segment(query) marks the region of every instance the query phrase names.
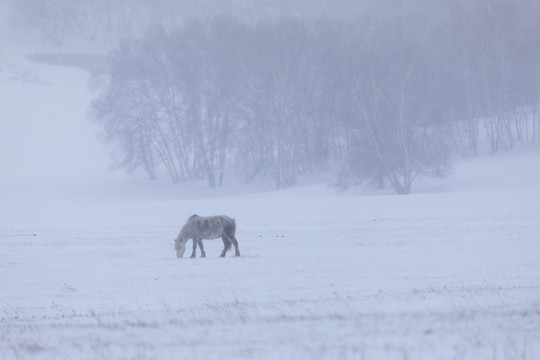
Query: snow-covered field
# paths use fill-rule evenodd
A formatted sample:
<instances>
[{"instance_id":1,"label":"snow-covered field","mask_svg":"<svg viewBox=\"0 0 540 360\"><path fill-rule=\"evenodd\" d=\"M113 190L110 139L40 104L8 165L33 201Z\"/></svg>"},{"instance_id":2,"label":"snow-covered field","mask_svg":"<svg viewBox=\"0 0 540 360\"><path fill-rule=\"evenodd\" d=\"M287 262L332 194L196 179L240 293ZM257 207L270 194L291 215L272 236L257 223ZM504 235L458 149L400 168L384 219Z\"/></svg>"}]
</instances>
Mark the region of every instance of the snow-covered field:
<instances>
[{"instance_id":1,"label":"snow-covered field","mask_svg":"<svg viewBox=\"0 0 540 360\"><path fill-rule=\"evenodd\" d=\"M401 196L357 196L353 194L337 194L321 185L276 192L185 200L158 200L12 201L0 207L0 359L183 359L272 358L419 359L540 359L540 192L534 187L539 171L530 171L530 187L508 190L452 191ZM207 259L176 259L172 241L185 219L194 212L203 215L226 213L237 218L241 257L218 258L222 241L206 241Z\"/></svg>"},{"instance_id":2,"label":"snow-covered field","mask_svg":"<svg viewBox=\"0 0 540 360\"><path fill-rule=\"evenodd\" d=\"M0 93L5 101L0 109L0 169L0 359L510 359L540 359L540 152L536 149L458 162L454 174L445 180L422 183L411 196L380 195L367 197L353 192L338 193L322 184L281 191L248 193L226 188L204 195L199 185L157 187L101 174L99 182L107 186L80 185L84 179L95 175L105 166L95 154L102 151L85 116L89 100L85 74L79 70L32 64L20 59L14 62L0 54ZM207 259L176 259L172 241L187 217L194 213L201 215L226 214L236 218L241 257L219 258L222 241L205 241Z\"/></svg>"}]
</instances>

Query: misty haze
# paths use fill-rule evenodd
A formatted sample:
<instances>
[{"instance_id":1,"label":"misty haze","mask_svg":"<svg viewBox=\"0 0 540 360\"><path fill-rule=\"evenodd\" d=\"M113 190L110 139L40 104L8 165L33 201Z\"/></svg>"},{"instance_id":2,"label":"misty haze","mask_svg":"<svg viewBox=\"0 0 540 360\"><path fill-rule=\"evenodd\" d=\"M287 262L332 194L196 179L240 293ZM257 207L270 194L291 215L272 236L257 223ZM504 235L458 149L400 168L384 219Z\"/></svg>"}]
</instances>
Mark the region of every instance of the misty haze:
<instances>
[{"instance_id":1,"label":"misty haze","mask_svg":"<svg viewBox=\"0 0 540 360\"><path fill-rule=\"evenodd\" d=\"M0 271L0 358L5 359L95 358L118 359L314 359L540 359L540 111L540 2L531 0L238 1L234 0L0 0ZM206 230L202 219L193 234L205 234L196 258L176 257L193 243L174 241L186 220L226 214L228 232Z\"/></svg>"}]
</instances>

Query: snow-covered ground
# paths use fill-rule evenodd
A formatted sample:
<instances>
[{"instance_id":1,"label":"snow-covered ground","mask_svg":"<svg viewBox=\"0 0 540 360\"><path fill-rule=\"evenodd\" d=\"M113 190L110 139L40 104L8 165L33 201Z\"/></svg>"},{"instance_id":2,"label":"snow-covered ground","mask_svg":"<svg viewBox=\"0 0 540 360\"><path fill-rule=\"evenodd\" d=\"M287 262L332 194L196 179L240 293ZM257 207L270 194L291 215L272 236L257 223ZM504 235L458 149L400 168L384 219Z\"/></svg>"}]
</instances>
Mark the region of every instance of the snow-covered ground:
<instances>
[{"instance_id":1,"label":"snow-covered ground","mask_svg":"<svg viewBox=\"0 0 540 360\"><path fill-rule=\"evenodd\" d=\"M2 61L0 69L2 104L0 215L0 359L489 359L540 359L540 151L534 149L458 162L453 174L445 180L424 182L409 196L382 195L366 197L354 192L338 193L324 185L311 185L283 191L245 192L227 188L204 193L199 185L158 187L102 173L94 177L102 163L90 124L84 122L89 101L85 76L80 70ZM176 259L172 241L187 217L194 213L201 215L226 214L236 218L241 257L219 258L222 241L205 241L207 259ZM92 175L95 184L83 182Z\"/></svg>"},{"instance_id":2,"label":"snow-covered ground","mask_svg":"<svg viewBox=\"0 0 540 360\"><path fill-rule=\"evenodd\" d=\"M540 355L540 211L539 171L530 170L540 159L537 153L521 174L532 177L528 188L438 192L403 196L361 196L337 194L322 185L277 192L183 200L125 200L9 202L0 206L0 358L5 359L49 359L74 358L121 359L327 358L466 359L539 359ZM176 259L172 240L187 217L193 213L204 215L225 213L237 218L241 257L218 258L222 241L206 241L207 259ZM508 161L493 162L503 175Z\"/></svg>"}]
</instances>

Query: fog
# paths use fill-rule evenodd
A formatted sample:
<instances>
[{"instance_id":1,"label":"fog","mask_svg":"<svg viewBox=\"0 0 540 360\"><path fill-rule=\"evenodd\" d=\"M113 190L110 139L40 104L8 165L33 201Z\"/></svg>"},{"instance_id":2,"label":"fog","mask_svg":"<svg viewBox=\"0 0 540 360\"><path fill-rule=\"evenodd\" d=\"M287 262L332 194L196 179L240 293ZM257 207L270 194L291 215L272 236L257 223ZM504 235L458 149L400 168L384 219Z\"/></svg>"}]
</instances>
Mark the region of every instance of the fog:
<instances>
[{"instance_id":1,"label":"fog","mask_svg":"<svg viewBox=\"0 0 540 360\"><path fill-rule=\"evenodd\" d=\"M96 132L87 118L87 110L89 94L85 89L86 75L79 71L55 71L50 69L42 70L35 66L28 70L23 66L14 63L13 67L3 67L3 81L10 86L2 86L1 93L3 104L1 111L2 123L1 140L2 182L37 183L84 181L86 178L103 175L106 171L105 151L96 141Z\"/></svg>"},{"instance_id":2,"label":"fog","mask_svg":"<svg viewBox=\"0 0 540 360\"><path fill-rule=\"evenodd\" d=\"M540 5L535 1L369 1L157 1L21 1L2 2L0 66L1 86L0 165L3 184L40 186L115 182L129 176L164 180L174 184L199 181L218 188L228 181L261 182L279 188L296 186L302 179L329 172L329 181L345 188L362 184L374 188L389 188L398 193L410 193L416 180L423 177L443 177L451 173L456 157L491 154L540 143L540 120L538 116L540 47Z\"/></svg>"},{"instance_id":3,"label":"fog","mask_svg":"<svg viewBox=\"0 0 540 360\"><path fill-rule=\"evenodd\" d=\"M0 359L480 359L540 359L540 281L540 107L540 0L0 0L0 311ZM232 252L219 256L231 244L227 237L204 241L206 258L176 258L175 239L186 219L195 213L204 216L224 214L233 218L241 257ZM217 230L200 229L205 237Z\"/></svg>"}]
</instances>

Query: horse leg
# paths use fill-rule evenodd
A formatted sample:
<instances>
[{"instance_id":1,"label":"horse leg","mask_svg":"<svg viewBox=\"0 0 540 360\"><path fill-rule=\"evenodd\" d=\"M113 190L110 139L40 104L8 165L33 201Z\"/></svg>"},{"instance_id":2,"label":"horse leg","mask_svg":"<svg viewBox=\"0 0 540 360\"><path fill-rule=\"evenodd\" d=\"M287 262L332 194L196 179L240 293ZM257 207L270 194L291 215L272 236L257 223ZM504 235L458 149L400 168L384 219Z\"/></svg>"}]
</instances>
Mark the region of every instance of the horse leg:
<instances>
[{"instance_id":1,"label":"horse leg","mask_svg":"<svg viewBox=\"0 0 540 360\"><path fill-rule=\"evenodd\" d=\"M234 245L235 249L235 256L239 257L240 255L237 238L235 238L236 226L236 225L233 219L232 223L228 224L224 227L224 236L225 234L229 241L229 247L231 242Z\"/></svg>"},{"instance_id":2,"label":"horse leg","mask_svg":"<svg viewBox=\"0 0 540 360\"><path fill-rule=\"evenodd\" d=\"M191 258L195 258L196 256L197 243L196 239L192 239L193 241L193 251L190 257Z\"/></svg>"},{"instance_id":3,"label":"horse leg","mask_svg":"<svg viewBox=\"0 0 540 360\"><path fill-rule=\"evenodd\" d=\"M240 255L238 243L237 239L233 236L232 235L231 239L233 246L234 244L235 250L235 256L239 257Z\"/></svg>"},{"instance_id":4,"label":"horse leg","mask_svg":"<svg viewBox=\"0 0 540 360\"><path fill-rule=\"evenodd\" d=\"M203 240L202 238L197 240L198 244L201 251L201 258L204 258L206 255L204 249L202 240Z\"/></svg>"},{"instance_id":5,"label":"horse leg","mask_svg":"<svg viewBox=\"0 0 540 360\"><path fill-rule=\"evenodd\" d=\"M221 237L224 244L224 248L220 256L221 257L225 257L226 252L230 249L232 245L227 236L226 235L222 235L222 237Z\"/></svg>"}]
</instances>

